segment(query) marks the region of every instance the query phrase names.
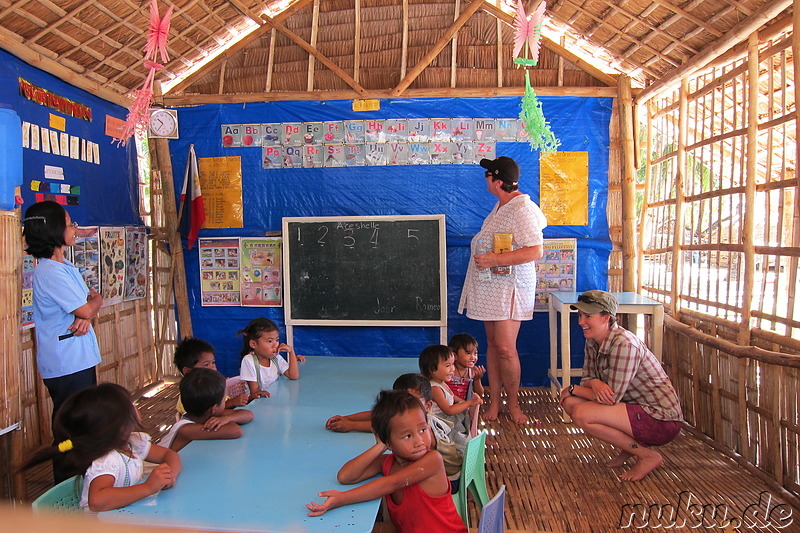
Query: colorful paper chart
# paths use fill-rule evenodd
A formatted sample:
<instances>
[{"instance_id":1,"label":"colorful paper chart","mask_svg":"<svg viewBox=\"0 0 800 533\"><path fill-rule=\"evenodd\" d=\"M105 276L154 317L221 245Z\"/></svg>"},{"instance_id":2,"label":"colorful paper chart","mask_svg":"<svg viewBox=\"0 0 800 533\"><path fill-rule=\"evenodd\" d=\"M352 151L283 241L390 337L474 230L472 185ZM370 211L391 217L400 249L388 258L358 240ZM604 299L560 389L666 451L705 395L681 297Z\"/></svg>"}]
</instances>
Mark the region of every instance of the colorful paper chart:
<instances>
[{"instance_id":1,"label":"colorful paper chart","mask_svg":"<svg viewBox=\"0 0 800 533\"><path fill-rule=\"evenodd\" d=\"M577 246L577 239L571 238L569 239L545 239L543 243L543 257L536 262L537 281L535 309L544 310L548 309L548 295L553 292L574 292L576 284Z\"/></svg>"}]
</instances>

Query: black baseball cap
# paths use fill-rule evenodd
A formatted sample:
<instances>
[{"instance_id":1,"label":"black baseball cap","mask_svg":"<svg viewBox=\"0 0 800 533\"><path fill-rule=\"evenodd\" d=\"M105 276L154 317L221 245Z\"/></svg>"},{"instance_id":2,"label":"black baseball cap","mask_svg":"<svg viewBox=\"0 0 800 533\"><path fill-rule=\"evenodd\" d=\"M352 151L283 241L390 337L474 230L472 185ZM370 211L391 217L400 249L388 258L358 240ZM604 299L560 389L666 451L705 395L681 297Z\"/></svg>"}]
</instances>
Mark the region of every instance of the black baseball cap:
<instances>
[{"instance_id":1,"label":"black baseball cap","mask_svg":"<svg viewBox=\"0 0 800 533\"><path fill-rule=\"evenodd\" d=\"M505 183L511 185L515 185L519 182L520 170L518 164L511 158L505 156L501 156L493 160L485 159L480 160L480 166L492 173L495 179L500 179Z\"/></svg>"}]
</instances>

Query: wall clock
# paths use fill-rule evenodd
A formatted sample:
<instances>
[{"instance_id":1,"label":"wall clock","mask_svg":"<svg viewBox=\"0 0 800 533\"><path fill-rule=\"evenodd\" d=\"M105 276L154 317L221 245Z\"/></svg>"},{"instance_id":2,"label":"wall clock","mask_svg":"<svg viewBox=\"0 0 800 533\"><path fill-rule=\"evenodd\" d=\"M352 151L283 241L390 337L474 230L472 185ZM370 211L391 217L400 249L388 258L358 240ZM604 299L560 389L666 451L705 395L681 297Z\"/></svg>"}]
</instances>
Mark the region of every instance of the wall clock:
<instances>
[{"instance_id":1,"label":"wall clock","mask_svg":"<svg viewBox=\"0 0 800 533\"><path fill-rule=\"evenodd\" d=\"M151 111L149 129L148 133L150 138L157 138L178 139L178 125L177 110L171 109L156 109Z\"/></svg>"}]
</instances>

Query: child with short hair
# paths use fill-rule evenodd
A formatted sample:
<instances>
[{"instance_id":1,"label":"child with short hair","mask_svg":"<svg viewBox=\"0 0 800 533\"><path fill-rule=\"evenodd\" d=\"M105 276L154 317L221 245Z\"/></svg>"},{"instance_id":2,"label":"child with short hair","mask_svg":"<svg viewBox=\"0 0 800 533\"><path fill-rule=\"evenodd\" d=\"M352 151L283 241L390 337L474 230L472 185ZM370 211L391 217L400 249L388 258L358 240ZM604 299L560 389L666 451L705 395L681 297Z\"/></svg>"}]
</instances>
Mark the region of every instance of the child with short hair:
<instances>
[{"instance_id":1,"label":"child with short hair","mask_svg":"<svg viewBox=\"0 0 800 533\"><path fill-rule=\"evenodd\" d=\"M237 333L243 335L243 348L241 352L242 360L240 370L240 378L247 382L250 393L249 399L264 398L271 395L265 390L282 375L292 380L298 379L300 375L298 361L305 358L297 355L292 347L284 343L280 343L280 337L277 325L272 321L266 318L255 318L243 329ZM279 352L286 352L288 361L279 356Z\"/></svg>"},{"instance_id":2,"label":"child with short hair","mask_svg":"<svg viewBox=\"0 0 800 533\"><path fill-rule=\"evenodd\" d=\"M384 496L391 521L400 533L467 533L466 528L455 507L441 454L432 448L434 440L421 402L407 391L381 391L372 410L371 422L376 436L376 444L343 466L336 477L341 484L355 484L382 473L382 477L345 492L333 490L320 492L318 496L327 498L322 504L308 503L309 516L320 516L330 509L370 500Z\"/></svg>"},{"instance_id":3,"label":"child with short hair","mask_svg":"<svg viewBox=\"0 0 800 533\"><path fill-rule=\"evenodd\" d=\"M181 396L186 412L173 426L161 442L162 446L178 451L194 440L229 439L241 438L243 432L239 426L253 421L253 412L248 410L225 410L225 390L226 380L218 371L208 368L195 368L184 376L179 384Z\"/></svg>"},{"instance_id":4,"label":"child with short hair","mask_svg":"<svg viewBox=\"0 0 800 533\"><path fill-rule=\"evenodd\" d=\"M181 460L176 452L150 442L150 436L142 431L138 412L125 388L112 383L103 383L80 390L70 396L56 414L54 431L60 444L41 450L21 467L25 469L57 456L62 457L62 463L70 473L85 475L80 505L85 511L98 512L124 507L174 485L181 470ZM145 460L158 464L141 484Z\"/></svg>"},{"instance_id":5,"label":"child with short hair","mask_svg":"<svg viewBox=\"0 0 800 533\"><path fill-rule=\"evenodd\" d=\"M419 359L420 372L429 379L432 387L432 395L434 403L432 411L436 416L454 419L464 418L465 413L470 407L482 404L482 399L477 395L469 400L463 400L455 395L446 383L452 379L454 372L454 355L448 346L440 345L430 345L421 352Z\"/></svg>"},{"instance_id":6,"label":"child with short hair","mask_svg":"<svg viewBox=\"0 0 800 533\"><path fill-rule=\"evenodd\" d=\"M182 376L187 376L194 368L204 368L216 370L215 358L216 352L211 344L201 339L194 337L185 337L178 345L174 354L173 361ZM241 394L230 398L225 398L225 409L230 410L247 405L249 399L247 394ZM180 416L186 413L182 400L182 396L179 396L176 408Z\"/></svg>"}]
</instances>

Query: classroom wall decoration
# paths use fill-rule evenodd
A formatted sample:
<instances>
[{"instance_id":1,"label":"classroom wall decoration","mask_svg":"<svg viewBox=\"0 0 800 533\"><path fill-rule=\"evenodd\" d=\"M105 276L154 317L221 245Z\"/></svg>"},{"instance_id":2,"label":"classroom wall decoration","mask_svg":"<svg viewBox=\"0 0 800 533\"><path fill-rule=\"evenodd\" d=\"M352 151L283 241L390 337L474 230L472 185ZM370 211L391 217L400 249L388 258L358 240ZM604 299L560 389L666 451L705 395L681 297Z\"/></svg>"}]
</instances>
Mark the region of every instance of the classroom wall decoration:
<instances>
[{"instance_id":1,"label":"classroom wall decoration","mask_svg":"<svg viewBox=\"0 0 800 533\"><path fill-rule=\"evenodd\" d=\"M240 247L239 238L200 238L199 244L201 291L201 305L206 306L237 306L241 304L240 278Z\"/></svg>"},{"instance_id":2,"label":"classroom wall decoration","mask_svg":"<svg viewBox=\"0 0 800 533\"><path fill-rule=\"evenodd\" d=\"M124 300L132 300L146 297L147 279L147 245L145 228L141 227L125 227L125 234L126 265L125 282L125 287Z\"/></svg>"},{"instance_id":3,"label":"classroom wall decoration","mask_svg":"<svg viewBox=\"0 0 800 533\"><path fill-rule=\"evenodd\" d=\"M584 151L561 151L542 153L539 158L540 168L540 206L548 221L548 225L588 225L589 167L589 153Z\"/></svg>"},{"instance_id":4,"label":"classroom wall decoration","mask_svg":"<svg viewBox=\"0 0 800 533\"><path fill-rule=\"evenodd\" d=\"M241 157L210 157L212 158L198 158L199 176L205 210L205 217L204 228L243 228L242 182Z\"/></svg>"},{"instance_id":5,"label":"classroom wall decoration","mask_svg":"<svg viewBox=\"0 0 800 533\"><path fill-rule=\"evenodd\" d=\"M125 229L121 227L102 227L100 231L101 257L101 283L104 305L111 305L123 301L124 296L125 276L126 271L125 264L126 257L125 234Z\"/></svg>"},{"instance_id":6,"label":"classroom wall decoration","mask_svg":"<svg viewBox=\"0 0 800 533\"><path fill-rule=\"evenodd\" d=\"M543 245L543 257L536 262L537 281L535 309L544 310L548 309L548 302L549 294L555 292L576 292L577 252L577 239L545 239Z\"/></svg>"},{"instance_id":7,"label":"classroom wall decoration","mask_svg":"<svg viewBox=\"0 0 800 533\"><path fill-rule=\"evenodd\" d=\"M78 227L76 234L76 244L70 248L71 261L79 270L89 288L94 290L100 293L100 250L99 227Z\"/></svg>"},{"instance_id":8,"label":"classroom wall decoration","mask_svg":"<svg viewBox=\"0 0 800 533\"><path fill-rule=\"evenodd\" d=\"M526 142L528 135L524 122L518 119L466 118L422 118L418 119L390 119L258 124L223 125L221 130L223 147L262 147L262 165L264 169L402 165L417 164L477 164L482 158L495 159L497 142Z\"/></svg>"},{"instance_id":9,"label":"classroom wall decoration","mask_svg":"<svg viewBox=\"0 0 800 533\"><path fill-rule=\"evenodd\" d=\"M23 251L22 260L22 296L21 319L22 330L31 328L34 324L33 315L33 271L37 262L34 257Z\"/></svg>"},{"instance_id":10,"label":"classroom wall decoration","mask_svg":"<svg viewBox=\"0 0 800 533\"><path fill-rule=\"evenodd\" d=\"M241 255L241 306L268 307L282 307L282 291L281 268L282 261L280 237L255 238L244 238L240 239Z\"/></svg>"}]
</instances>

